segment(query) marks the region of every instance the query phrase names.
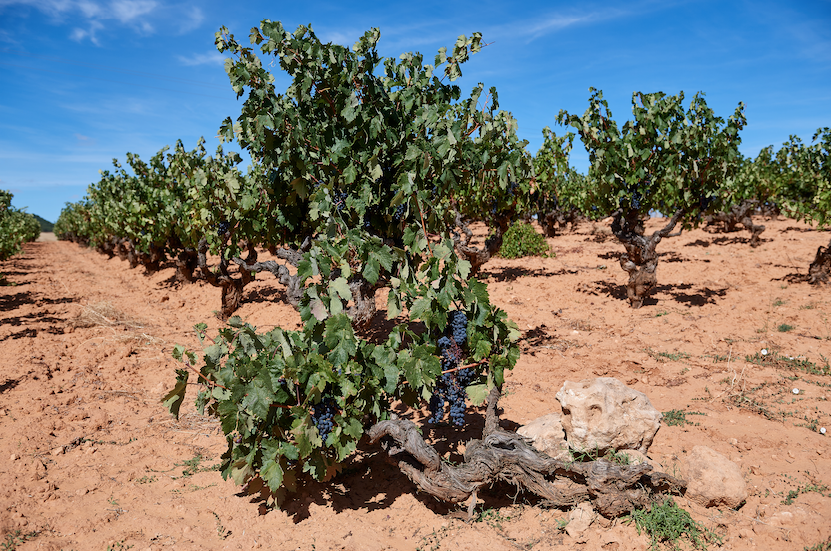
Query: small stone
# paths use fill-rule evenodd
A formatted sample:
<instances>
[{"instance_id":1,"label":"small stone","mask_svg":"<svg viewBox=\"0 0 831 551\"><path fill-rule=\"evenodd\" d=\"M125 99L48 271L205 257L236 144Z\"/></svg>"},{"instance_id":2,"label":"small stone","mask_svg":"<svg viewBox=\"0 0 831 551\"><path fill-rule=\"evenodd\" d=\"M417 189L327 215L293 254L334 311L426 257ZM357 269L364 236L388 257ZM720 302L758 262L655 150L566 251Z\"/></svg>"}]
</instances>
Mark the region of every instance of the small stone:
<instances>
[{"instance_id":1,"label":"small stone","mask_svg":"<svg viewBox=\"0 0 831 551\"><path fill-rule=\"evenodd\" d=\"M733 508L740 506L747 498L747 488L740 469L736 464L714 450L704 446L695 446L685 462L685 475L688 480L688 485L686 495L688 499L705 507L722 506Z\"/></svg>"},{"instance_id":2,"label":"small stone","mask_svg":"<svg viewBox=\"0 0 831 551\"><path fill-rule=\"evenodd\" d=\"M517 430L518 434L530 440L534 448L541 452L546 454L553 458L564 460L568 459L570 455L561 422L561 414L557 413L551 413L531 421Z\"/></svg>"},{"instance_id":3,"label":"small stone","mask_svg":"<svg viewBox=\"0 0 831 551\"><path fill-rule=\"evenodd\" d=\"M51 456L56 456L64 454L65 450L65 446L60 446L50 451Z\"/></svg>"},{"instance_id":4,"label":"small stone","mask_svg":"<svg viewBox=\"0 0 831 551\"><path fill-rule=\"evenodd\" d=\"M11 454L10 459L11 462L15 461L20 457L15 454Z\"/></svg>"},{"instance_id":5,"label":"small stone","mask_svg":"<svg viewBox=\"0 0 831 551\"><path fill-rule=\"evenodd\" d=\"M594 520L596 515L590 503L586 502L581 502L576 508L569 512L568 517L568 523L565 528L566 533L571 537L576 538L581 534L587 530Z\"/></svg>"}]
</instances>

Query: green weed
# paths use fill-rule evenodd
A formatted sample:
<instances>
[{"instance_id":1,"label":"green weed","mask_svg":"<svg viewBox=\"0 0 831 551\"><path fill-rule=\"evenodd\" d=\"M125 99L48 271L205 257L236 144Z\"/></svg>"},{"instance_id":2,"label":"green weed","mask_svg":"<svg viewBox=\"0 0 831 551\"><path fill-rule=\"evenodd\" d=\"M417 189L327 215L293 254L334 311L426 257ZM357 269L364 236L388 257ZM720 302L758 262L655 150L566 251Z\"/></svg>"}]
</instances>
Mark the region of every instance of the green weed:
<instances>
[{"instance_id":1,"label":"green weed","mask_svg":"<svg viewBox=\"0 0 831 551\"><path fill-rule=\"evenodd\" d=\"M815 484L813 483L806 486L799 486L794 490L789 491L785 499L780 503L787 505L791 505L800 494L812 492L818 493L824 497L829 497L828 493L829 488L823 484Z\"/></svg>"},{"instance_id":2,"label":"green weed","mask_svg":"<svg viewBox=\"0 0 831 551\"><path fill-rule=\"evenodd\" d=\"M685 417L688 415L707 415L700 412L689 412L675 409L666 412L662 412L663 417L662 421L668 426L681 426L690 425L699 426L699 423L690 421Z\"/></svg>"},{"instance_id":3,"label":"green weed","mask_svg":"<svg viewBox=\"0 0 831 551\"><path fill-rule=\"evenodd\" d=\"M828 359L821 355L820 356L825 362L822 367L804 358L789 356L783 356L778 351L772 350L764 354L758 352L751 356L745 356L747 362L765 366L770 366L780 368L788 368L802 371L809 374L825 376L831 375L831 366Z\"/></svg>"},{"instance_id":4,"label":"green weed","mask_svg":"<svg viewBox=\"0 0 831 551\"><path fill-rule=\"evenodd\" d=\"M666 498L661 504L653 503L649 510L637 509L624 518L624 522L634 522L639 534L646 532L651 541L650 550L655 551L659 550L659 544L665 544L673 550L681 551L680 540L684 539L693 549L707 549L707 542L721 545L723 539L714 532L693 520L687 511L677 506L671 498Z\"/></svg>"},{"instance_id":5,"label":"green weed","mask_svg":"<svg viewBox=\"0 0 831 551\"><path fill-rule=\"evenodd\" d=\"M480 511L474 518L474 522L483 522L501 531L502 529L502 523L509 521L512 517L503 515L501 511L491 508Z\"/></svg>"},{"instance_id":6,"label":"green weed","mask_svg":"<svg viewBox=\"0 0 831 551\"><path fill-rule=\"evenodd\" d=\"M178 467L184 467L181 476L177 477L171 477L172 479L185 478L201 472L218 471L221 467L220 463L210 466L201 466L201 462L208 458L200 454L197 454L192 458L179 463L173 464Z\"/></svg>"},{"instance_id":7,"label":"green weed","mask_svg":"<svg viewBox=\"0 0 831 551\"><path fill-rule=\"evenodd\" d=\"M11 533L6 534L4 542L0 543L0 550L5 551L12 551L18 548L16 547L38 536L40 532L36 531L25 533L18 529Z\"/></svg>"},{"instance_id":8,"label":"green weed","mask_svg":"<svg viewBox=\"0 0 831 551\"><path fill-rule=\"evenodd\" d=\"M802 551L831 551L831 536L828 539L813 546L809 547L804 547Z\"/></svg>"},{"instance_id":9,"label":"green weed","mask_svg":"<svg viewBox=\"0 0 831 551\"><path fill-rule=\"evenodd\" d=\"M656 352L650 349L648 351L649 355L659 361L679 361L691 358L690 354L682 352L676 352L672 353L666 352Z\"/></svg>"},{"instance_id":10,"label":"green weed","mask_svg":"<svg viewBox=\"0 0 831 551\"><path fill-rule=\"evenodd\" d=\"M529 224L522 222L517 222L510 227L505 233L503 237L503 242L499 254L504 258L509 258L513 259L528 256L548 256L549 252L549 248L544 236L540 234Z\"/></svg>"},{"instance_id":11,"label":"green weed","mask_svg":"<svg viewBox=\"0 0 831 551\"><path fill-rule=\"evenodd\" d=\"M778 325L777 330L780 332L788 332L794 329L796 327L785 323Z\"/></svg>"}]
</instances>

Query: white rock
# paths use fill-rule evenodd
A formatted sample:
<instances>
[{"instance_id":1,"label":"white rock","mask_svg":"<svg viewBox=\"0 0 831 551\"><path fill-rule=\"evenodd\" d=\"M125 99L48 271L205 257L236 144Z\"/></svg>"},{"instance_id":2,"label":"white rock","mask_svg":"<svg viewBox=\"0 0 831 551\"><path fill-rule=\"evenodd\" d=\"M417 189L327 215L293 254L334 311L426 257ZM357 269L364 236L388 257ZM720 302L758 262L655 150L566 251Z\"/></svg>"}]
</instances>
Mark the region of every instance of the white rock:
<instances>
[{"instance_id":1,"label":"white rock","mask_svg":"<svg viewBox=\"0 0 831 551\"><path fill-rule=\"evenodd\" d=\"M569 446L573 449L596 452L601 455L610 450L630 449L646 453L660 425L662 415L651 403L647 396L641 392L630 388L616 378L602 377L592 380L585 380L578 383L566 381L561 389L556 395L563 409L562 424Z\"/></svg>"},{"instance_id":2,"label":"white rock","mask_svg":"<svg viewBox=\"0 0 831 551\"><path fill-rule=\"evenodd\" d=\"M688 484L685 496L692 501L706 507L721 506L736 508L747 498L747 488L738 465L712 449L704 446L695 446L683 465L684 476L687 480Z\"/></svg>"},{"instance_id":3,"label":"white rock","mask_svg":"<svg viewBox=\"0 0 831 551\"><path fill-rule=\"evenodd\" d=\"M561 413L551 413L533 420L517 430L518 434L530 440L534 448L541 452L546 454L553 458L563 460L571 459L561 422Z\"/></svg>"},{"instance_id":4,"label":"white rock","mask_svg":"<svg viewBox=\"0 0 831 551\"><path fill-rule=\"evenodd\" d=\"M568 517L568 523L565 528L566 533L571 537L575 538L587 530L594 520L596 516L592 506L589 502L581 502L576 508L569 512Z\"/></svg>"}]
</instances>

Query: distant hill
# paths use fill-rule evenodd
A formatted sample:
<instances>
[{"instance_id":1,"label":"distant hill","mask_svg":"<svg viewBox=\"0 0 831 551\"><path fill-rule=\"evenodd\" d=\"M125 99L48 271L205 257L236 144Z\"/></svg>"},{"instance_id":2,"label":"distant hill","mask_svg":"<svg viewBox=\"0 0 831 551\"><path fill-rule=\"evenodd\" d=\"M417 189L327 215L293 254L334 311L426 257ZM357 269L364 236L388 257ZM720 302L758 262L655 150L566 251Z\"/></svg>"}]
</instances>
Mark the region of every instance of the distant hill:
<instances>
[{"instance_id":1,"label":"distant hill","mask_svg":"<svg viewBox=\"0 0 831 551\"><path fill-rule=\"evenodd\" d=\"M40 225L41 232L52 232L54 227L54 223L50 222L35 214L33 215L39 223Z\"/></svg>"}]
</instances>

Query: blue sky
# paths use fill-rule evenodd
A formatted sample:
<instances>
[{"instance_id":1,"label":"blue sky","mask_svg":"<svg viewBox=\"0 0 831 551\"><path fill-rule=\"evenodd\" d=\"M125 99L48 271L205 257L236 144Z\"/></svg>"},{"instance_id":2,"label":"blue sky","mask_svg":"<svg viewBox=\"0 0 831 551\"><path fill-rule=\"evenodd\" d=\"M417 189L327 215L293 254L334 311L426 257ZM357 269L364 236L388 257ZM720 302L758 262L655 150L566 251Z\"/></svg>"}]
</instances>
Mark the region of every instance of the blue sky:
<instances>
[{"instance_id":1,"label":"blue sky","mask_svg":"<svg viewBox=\"0 0 831 551\"><path fill-rule=\"evenodd\" d=\"M222 119L239 115L239 107L213 44L215 31L224 24L243 42L261 19L281 20L288 30L309 23L321 39L350 45L370 26L381 29L380 53L388 57L419 50L429 61L440 46L451 46L458 35L481 31L488 46L465 66L461 86L466 93L479 82L498 88L501 108L512 112L532 155L541 146L544 125L563 133L554 121L561 108L580 115L588 106L589 86L602 89L618 121L630 116L633 91L693 94L704 90L708 104L721 116L729 116L740 101L745 102L748 125L742 134L742 153L753 156L766 145L778 146L793 133L808 141L819 126L831 126L831 1L748 1L512 2L481 0L476 2L214 2L164 2L160 0L0 0L0 188L14 192L13 204L55 222L65 202L79 200L115 156L122 161L129 150L145 159L180 138L190 150L203 135L211 152L219 144L215 136ZM578 140L571 160L581 173L587 170L588 157Z\"/></svg>"}]
</instances>

